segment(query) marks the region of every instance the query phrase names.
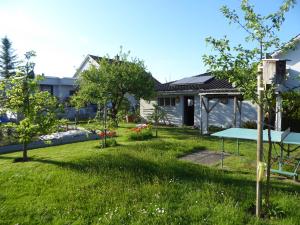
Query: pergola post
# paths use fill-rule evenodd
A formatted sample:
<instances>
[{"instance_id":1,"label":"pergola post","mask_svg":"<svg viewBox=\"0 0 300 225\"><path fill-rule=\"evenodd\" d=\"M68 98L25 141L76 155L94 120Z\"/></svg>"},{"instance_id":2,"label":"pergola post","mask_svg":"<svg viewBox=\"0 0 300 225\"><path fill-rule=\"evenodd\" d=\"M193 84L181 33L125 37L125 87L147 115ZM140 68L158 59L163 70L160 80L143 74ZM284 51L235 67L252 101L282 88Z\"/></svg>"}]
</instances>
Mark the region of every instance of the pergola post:
<instances>
[{"instance_id":1,"label":"pergola post","mask_svg":"<svg viewBox=\"0 0 300 225\"><path fill-rule=\"evenodd\" d=\"M276 110L275 114L276 112L275 125L275 130L280 131L282 130L282 97L280 91L276 96Z\"/></svg>"},{"instance_id":2,"label":"pergola post","mask_svg":"<svg viewBox=\"0 0 300 225\"><path fill-rule=\"evenodd\" d=\"M238 103L239 115L239 127L243 126L242 125L242 105L243 101L241 99L239 105Z\"/></svg>"},{"instance_id":3,"label":"pergola post","mask_svg":"<svg viewBox=\"0 0 300 225\"><path fill-rule=\"evenodd\" d=\"M234 107L234 111L233 115L234 113L233 117L234 115L233 122L233 127L237 127L237 114L236 116L237 112L236 114L237 108L237 97L235 96L233 97Z\"/></svg>"}]
</instances>

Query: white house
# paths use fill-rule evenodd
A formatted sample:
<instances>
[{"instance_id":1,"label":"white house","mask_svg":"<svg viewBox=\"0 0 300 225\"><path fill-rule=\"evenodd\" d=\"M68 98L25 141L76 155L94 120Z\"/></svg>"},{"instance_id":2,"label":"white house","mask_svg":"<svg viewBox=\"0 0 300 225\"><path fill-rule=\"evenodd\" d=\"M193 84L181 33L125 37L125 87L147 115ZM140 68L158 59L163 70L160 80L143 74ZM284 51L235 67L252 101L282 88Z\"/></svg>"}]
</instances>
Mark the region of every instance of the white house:
<instances>
[{"instance_id":1,"label":"white house","mask_svg":"<svg viewBox=\"0 0 300 225\"><path fill-rule=\"evenodd\" d=\"M64 101L68 99L70 96L74 94L76 88L75 85L75 80L74 78L62 77L63 78L57 77L45 76L45 77L39 84L41 90L50 92L52 95L57 97L60 101Z\"/></svg>"},{"instance_id":2,"label":"white house","mask_svg":"<svg viewBox=\"0 0 300 225\"><path fill-rule=\"evenodd\" d=\"M241 126L243 122L250 121L256 121L256 106L247 101L243 101L241 93L225 80L216 78L209 73L205 73L196 76L188 77L175 81L158 85L156 86L157 98L152 101L140 100L140 113L143 118L147 120L149 116L153 111L153 104L156 103L166 111L168 119L168 123L180 126L185 125L199 127L203 133L207 133L210 125L222 127L236 127Z\"/></svg>"},{"instance_id":3,"label":"white house","mask_svg":"<svg viewBox=\"0 0 300 225\"><path fill-rule=\"evenodd\" d=\"M92 106L88 106L83 108L78 111L75 110L75 108L71 107L69 103L69 99L75 92L77 87L76 86L76 78L68 77L57 77L45 76L45 79L41 80L39 84L41 92L42 91L47 91L57 98L61 103L65 103L64 112L65 113L60 114L60 117L71 119L74 119L77 115L77 118L82 119L92 118L95 116L96 112L96 108Z\"/></svg>"},{"instance_id":4,"label":"white house","mask_svg":"<svg viewBox=\"0 0 300 225\"><path fill-rule=\"evenodd\" d=\"M275 126L280 130L282 129L282 112L281 108L282 108L281 92L292 90L300 91L300 34L297 35L297 36L291 39L291 41L286 46L290 45L294 46L291 49L287 50L283 50L281 49L277 51L272 54L272 58L284 60L287 60L286 65L287 63L287 76L286 78L280 86L279 89L276 104L277 102L277 109ZM288 126L295 126L295 124L286 124L284 128Z\"/></svg>"}]
</instances>

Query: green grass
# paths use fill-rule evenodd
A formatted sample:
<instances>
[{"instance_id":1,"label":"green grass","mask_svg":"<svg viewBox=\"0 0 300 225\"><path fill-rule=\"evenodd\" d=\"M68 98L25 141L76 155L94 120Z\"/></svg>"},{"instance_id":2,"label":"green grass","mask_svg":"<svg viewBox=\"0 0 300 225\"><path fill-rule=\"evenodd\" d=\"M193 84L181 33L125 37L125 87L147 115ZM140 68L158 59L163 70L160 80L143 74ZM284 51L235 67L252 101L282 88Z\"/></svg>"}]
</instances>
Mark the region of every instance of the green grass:
<instances>
[{"instance_id":1,"label":"green grass","mask_svg":"<svg viewBox=\"0 0 300 225\"><path fill-rule=\"evenodd\" d=\"M212 167L206 167L178 160L179 156L201 149L217 150L221 147L218 139L198 136L198 132L192 129L170 128L160 128L159 137L146 141L128 141L129 129L130 125L123 125L118 130L118 146L104 149L99 148L99 141L92 141L52 147L29 151L30 162L22 163L13 163L14 159L21 156L21 153L0 155L0 224L176 224L298 224L300 219L300 205L299 186L290 182L273 179L272 201L277 203L286 212L286 217L281 219L265 220L258 221L248 211L255 198L255 143L249 142L241 143L241 156L231 156L225 160L226 169L221 171L218 164ZM232 141L226 141L225 145L226 151L233 152L237 145Z\"/></svg>"}]
</instances>

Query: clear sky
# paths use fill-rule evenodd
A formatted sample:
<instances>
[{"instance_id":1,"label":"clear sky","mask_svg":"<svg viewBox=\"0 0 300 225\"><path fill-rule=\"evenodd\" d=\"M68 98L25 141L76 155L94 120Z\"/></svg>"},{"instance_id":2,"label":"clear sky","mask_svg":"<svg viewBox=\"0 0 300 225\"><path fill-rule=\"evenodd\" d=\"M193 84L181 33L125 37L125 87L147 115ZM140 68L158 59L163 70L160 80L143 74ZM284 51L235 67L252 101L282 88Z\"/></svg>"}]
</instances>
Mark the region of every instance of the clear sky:
<instances>
[{"instance_id":1,"label":"clear sky","mask_svg":"<svg viewBox=\"0 0 300 225\"><path fill-rule=\"evenodd\" d=\"M112 56L117 54L121 45L126 50L130 50L132 55L144 60L148 69L156 78L162 82L174 80L184 77L198 74L206 71L201 59L203 54L210 52L210 48L204 43L207 36L220 37L226 35L235 43L243 43L244 31L235 25L229 25L219 11L220 7L225 4L232 8L238 9L240 1L234 0L104 0L0 0L0 37L6 36L13 42L13 46L20 57L28 50L33 50L37 51L36 64L36 73L43 73L49 76L72 76L83 60L85 55L90 54L101 56L108 54ZM287 15L280 37L284 42L300 33L300 2ZM276 10L282 1L278 0L251 0L259 13L267 13Z\"/></svg>"}]
</instances>

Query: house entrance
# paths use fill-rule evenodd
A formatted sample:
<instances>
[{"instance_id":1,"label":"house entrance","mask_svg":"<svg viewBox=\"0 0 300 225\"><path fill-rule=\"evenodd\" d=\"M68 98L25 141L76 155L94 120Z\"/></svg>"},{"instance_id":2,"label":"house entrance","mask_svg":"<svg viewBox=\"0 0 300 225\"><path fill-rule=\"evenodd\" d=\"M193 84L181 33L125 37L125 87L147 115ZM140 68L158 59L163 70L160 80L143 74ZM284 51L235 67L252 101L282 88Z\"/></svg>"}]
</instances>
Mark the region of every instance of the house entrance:
<instances>
[{"instance_id":1,"label":"house entrance","mask_svg":"<svg viewBox=\"0 0 300 225\"><path fill-rule=\"evenodd\" d=\"M184 96L184 125L191 126L195 125L194 124L194 96Z\"/></svg>"}]
</instances>

